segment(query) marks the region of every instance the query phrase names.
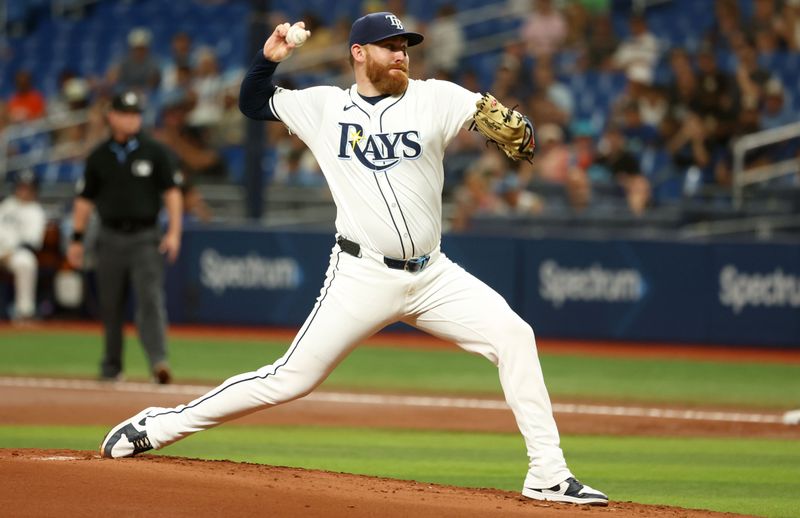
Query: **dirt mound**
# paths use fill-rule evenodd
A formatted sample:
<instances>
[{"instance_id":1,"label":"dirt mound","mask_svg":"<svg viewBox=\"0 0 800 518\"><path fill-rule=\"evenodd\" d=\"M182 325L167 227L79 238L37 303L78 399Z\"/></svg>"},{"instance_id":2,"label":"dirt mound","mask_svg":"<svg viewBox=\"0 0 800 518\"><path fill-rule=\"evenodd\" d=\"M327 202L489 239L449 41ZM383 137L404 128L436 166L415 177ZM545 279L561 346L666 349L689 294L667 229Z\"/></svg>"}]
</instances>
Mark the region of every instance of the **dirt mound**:
<instances>
[{"instance_id":1,"label":"dirt mound","mask_svg":"<svg viewBox=\"0 0 800 518\"><path fill-rule=\"evenodd\" d=\"M113 460L101 459L96 452L63 450L0 449L0 468L4 481L0 486L0 502L17 516L81 516L85 518L113 516L148 516L193 517L263 515L282 517L394 517L435 518L576 516L593 516L703 517L736 515L618 502L613 502L606 508L589 508L559 504L550 505L527 500L516 493L485 489L471 489L338 473L222 461L208 461L147 455L131 459Z\"/></svg>"}]
</instances>

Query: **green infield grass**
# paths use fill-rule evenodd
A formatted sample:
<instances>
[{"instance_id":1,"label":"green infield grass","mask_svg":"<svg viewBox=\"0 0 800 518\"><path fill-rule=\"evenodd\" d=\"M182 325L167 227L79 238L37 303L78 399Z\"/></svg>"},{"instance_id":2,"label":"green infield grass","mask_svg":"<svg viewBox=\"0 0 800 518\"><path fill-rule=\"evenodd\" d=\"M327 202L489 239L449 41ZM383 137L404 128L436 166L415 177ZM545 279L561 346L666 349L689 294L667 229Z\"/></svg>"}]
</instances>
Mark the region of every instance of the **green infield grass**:
<instances>
[{"instance_id":1,"label":"green infield grass","mask_svg":"<svg viewBox=\"0 0 800 518\"><path fill-rule=\"evenodd\" d=\"M792 440L567 436L562 440L572 471L587 483L608 493L612 500L685 507L772 517L797 517L797 489L800 484L800 447ZM527 467L522 439L516 434L307 427L257 427L230 425L192 436L163 450L164 455L211 459L223 459L396 478L471 487L489 487L513 491L519 491ZM0 426L0 448L47 448L93 450L107 429L96 427L18 427Z\"/></svg>"},{"instance_id":2,"label":"green infield grass","mask_svg":"<svg viewBox=\"0 0 800 518\"><path fill-rule=\"evenodd\" d=\"M641 402L784 409L800 407L800 364L750 363L604 357L580 355L551 355L543 354L541 358L546 381L552 397L573 398L591 401ZM496 369L487 360L458 350L424 350L403 347L399 342L396 347L359 347L334 372L322 387L331 390L357 390L452 394L500 395ZM57 332L44 330L39 332L4 332L0 339L0 375L78 377L95 377L101 352L101 336L96 332ZM176 379L216 384L235 374L251 371L280 357L288 346L286 342L257 342L250 340L172 338L170 342L172 363ZM132 380L148 378L143 353L136 339L129 337L126 352L126 375Z\"/></svg>"}]
</instances>

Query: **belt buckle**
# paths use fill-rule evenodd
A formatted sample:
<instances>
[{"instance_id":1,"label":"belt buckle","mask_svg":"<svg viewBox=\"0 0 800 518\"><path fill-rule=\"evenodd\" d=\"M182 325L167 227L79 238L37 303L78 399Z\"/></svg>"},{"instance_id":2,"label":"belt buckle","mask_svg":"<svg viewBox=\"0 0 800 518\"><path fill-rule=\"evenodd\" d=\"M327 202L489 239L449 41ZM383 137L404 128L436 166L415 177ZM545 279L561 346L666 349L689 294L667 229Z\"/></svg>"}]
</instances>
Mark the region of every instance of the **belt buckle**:
<instances>
[{"instance_id":1,"label":"belt buckle","mask_svg":"<svg viewBox=\"0 0 800 518\"><path fill-rule=\"evenodd\" d=\"M430 255L427 255L416 258L408 259L403 269L411 273L415 273L420 271L424 269L428 263L430 259Z\"/></svg>"}]
</instances>

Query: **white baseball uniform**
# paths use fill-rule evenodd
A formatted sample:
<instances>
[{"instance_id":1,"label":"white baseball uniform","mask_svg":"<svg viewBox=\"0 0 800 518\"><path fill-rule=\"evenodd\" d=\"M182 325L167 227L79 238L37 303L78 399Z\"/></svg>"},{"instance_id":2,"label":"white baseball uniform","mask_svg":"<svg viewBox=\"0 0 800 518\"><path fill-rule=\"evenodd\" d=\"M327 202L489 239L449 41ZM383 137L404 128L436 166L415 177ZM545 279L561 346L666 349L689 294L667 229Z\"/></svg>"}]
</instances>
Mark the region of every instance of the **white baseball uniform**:
<instances>
[{"instance_id":1,"label":"white baseball uniform","mask_svg":"<svg viewBox=\"0 0 800 518\"><path fill-rule=\"evenodd\" d=\"M501 384L527 445L530 464L526 485L549 488L571 476L559 445L559 437L539 363L533 331L495 291L450 260L440 250L444 150L449 142L471 121L479 95L447 81L411 81L405 94L385 98L373 105L360 97L355 85L348 89L325 86L299 90L278 89L269 101L270 111L307 144L323 170L337 207L336 229L349 246L338 243L333 248L325 280L314 308L283 357L255 371L234 376L215 389L188 404L169 409L152 409L146 421L146 432L154 448L162 447L186 436L240 416L304 396L317 387L354 347L387 325L399 320L487 358L498 367ZM416 272L401 269L405 260L422 257L410 264L425 266Z\"/></svg>"},{"instance_id":2,"label":"white baseball uniform","mask_svg":"<svg viewBox=\"0 0 800 518\"><path fill-rule=\"evenodd\" d=\"M26 245L33 249L40 248L43 241L46 223L45 213L41 205L34 201L24 202L12 195L0 202L0 265L8 269L14 276L15 295L14 316L21 318L32 317L35 312L35 300L38 263L33 250L23 247Z\"/></svg>"}]
</instances>

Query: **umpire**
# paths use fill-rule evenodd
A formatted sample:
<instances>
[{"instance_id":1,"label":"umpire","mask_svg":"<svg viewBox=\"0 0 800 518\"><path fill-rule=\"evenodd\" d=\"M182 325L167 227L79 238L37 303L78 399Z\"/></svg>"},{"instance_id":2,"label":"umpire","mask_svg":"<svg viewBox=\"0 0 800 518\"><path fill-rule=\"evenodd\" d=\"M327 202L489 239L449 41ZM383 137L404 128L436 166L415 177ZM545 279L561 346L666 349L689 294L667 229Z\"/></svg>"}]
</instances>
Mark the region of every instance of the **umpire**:
<instances>
[{"instance_id":1,"label":"umpire","mask_svg":"<svg viewBox=\"0 0 800 518\"><path fill-rule=\"evenodd\" d=\"M175 261L180 250L182 202L177 171L168 149L141 132L142 122L142 103L137 93L125 92L113 98L107 117L111 137L93 150L86 163L83 181L79 183L73 210L73 236L67 252L69 262L77 269L82 266L84 255L83 238L89 217L96 206L100 221L96 254L97 261L96 272L98 294L105 335L105 354L101 364L100 379L114 381L122 378L123 325L129 282L137 301L135 318L140 340L147 354L154 381L161 384L169 383L171 378L166 349L166 329L167 321L164 292L164 263L161 253L171 262ZM163 199L168 215L168 227L163 237L156 224Z\"/></svg>"}]
</instances>

